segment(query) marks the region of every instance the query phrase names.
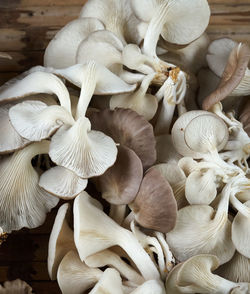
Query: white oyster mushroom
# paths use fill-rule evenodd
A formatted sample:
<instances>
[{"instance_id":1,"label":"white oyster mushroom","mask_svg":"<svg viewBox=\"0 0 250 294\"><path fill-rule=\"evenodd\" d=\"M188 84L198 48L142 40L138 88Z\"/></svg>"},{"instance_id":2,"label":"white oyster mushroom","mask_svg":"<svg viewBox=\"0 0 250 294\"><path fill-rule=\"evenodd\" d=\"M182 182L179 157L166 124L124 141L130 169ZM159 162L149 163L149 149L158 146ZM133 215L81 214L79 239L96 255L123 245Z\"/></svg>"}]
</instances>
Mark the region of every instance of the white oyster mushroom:
<instances>
[{"instance_id":1,"label":"white oyster mushroom","mask_svg":"<svg viewBox=\"0 0 250 294\"><path fill-rule=\"evenodd\" d=\"M74 240L81 260L84 260L91 255L108 248L117 245L124 249L125 251L133 261L141 273L145 280L153 279L159 279L159 274L155 266L145 251L131 232L121 227L117 224L102 211L92 204L94 202L86 192L82 192L74 201Z\"/></svg>"},{"instance_id":2,"label":"white oyster mushroom","mask_svg":"<svg viewBox=\"0 0 250 294\"><path fill-rule=\"evenodd\" d=\"M111 267L116 269L121 275L123 277L129 281L130 281L136 285L140 285L141 284L145 281L142 277L142 276L138 274L139 273L124 261L122 259L119 255L112 251L108 249L105 250L101 251L90 256L85 259L85 263L90 267L94 268L107 266L111 266Z\"/></svg>"},{"instance_id":3,"label":"white oyster mushroom","mask_svg":"<svg viewBox=\"0 0 250 294\"><path fill-rule=\"evenodd\" d=\"M131 294L165 294L166 292L161 282L156 280L149 280L144 283L131 292Z\"/></svg>"},{"instance_id":4,"label":"white oyster mushroom","mask_svg":"<svg viewBox=\"0 0 250 294\"><path fill-rule=\"evenodd\" d=\"M132 0L131 2L133 10L138 18L143 21L149 23L146 33L144 37L143 52L150 56L156 56L156 47L160 34L167 42L178 44L187 44L198 38L205 30L208 24L210 15L210 10L206 0L196 0L191 3L184 0L179 1L173 0L162 0L158 1L152 0L146 0L142 1L138 0ZM187 13L188 10L191 13Z\"/></svg>"},{"instance_id":5,"label":"white oyster mushroom","mask_svg":"<svg viewBox=\"0 0 250 294\"><path fill-rule=\"evenodd\" d=\"M41 175L39 182L39 186L48 192L60 198L67 200L75 198L79 194L87 187L88 180L79 177L73 172L65 168L60 166L56 166L48 170Z\"/></svg>"},{"instance_id":6,"label":"white oyster mushroom","mask_svg":"<svg viewBox=\"0 0 250 294\"><path fill-rule=\"evenodd\" d=\"M88 267L85 263L81 261L79 257L77 252L73 250L67 252L60 263L57 274L57 278L60 289L63 294L79 294L83 293L95 285L103 275L103 273L100 269Z\"/></svg>"},{"instance_id":7,"label":"white oyster mushroom","mask_svg":"<svg viewBox=\"0 0 250 294\"><path fill-rule=\"evenodd\" d=\"M69 204L65 202L59 209L57 213L52 230L50 235L48 251L48 272L51 279L54 280L56 279L58 267L61 261L66 254L71 250L75 250L73 235L73 231L71 229L68 224L69 208Z\"/></svg>"},{"instance_id":8,"label":"white oyster mushroom","mask_svg":"<svg viewBox=\"0 0 250 294\"><path fill-rule=\"evenodd\" d=\"M88 35L95 31L104 29L103 23L99 20L95 18L86 18L82 19L77 19L70 22L59 31L57 33L50 42L47 47L45 51L44 58L44 64L46 67L63 68L71 66L75 64L76 60L77 50L81 42L88 37Z\"/></svg>"},{"instance_id":9,"label":"white oyster mushroom","mask_svg":"<svg viewBox=\"0 0 250 294\"><path fill-rule=\"evenodd\" d=\"M43 142L31 144L24 149L16 152L10 156L1 157L0 168L0 188L1 192L0 203L0 212L1 216L0 221L0 225L5 232L9 233L14 230L18 230L24 227L34 228L42 224L46 217L46 213L58 204L58 198L52 196L43 190L38 186L39 176L33 167L31 161L33 157L39 154L48 153L49 147L49 141L43 141Z\"/></svg>"}]
</instances>

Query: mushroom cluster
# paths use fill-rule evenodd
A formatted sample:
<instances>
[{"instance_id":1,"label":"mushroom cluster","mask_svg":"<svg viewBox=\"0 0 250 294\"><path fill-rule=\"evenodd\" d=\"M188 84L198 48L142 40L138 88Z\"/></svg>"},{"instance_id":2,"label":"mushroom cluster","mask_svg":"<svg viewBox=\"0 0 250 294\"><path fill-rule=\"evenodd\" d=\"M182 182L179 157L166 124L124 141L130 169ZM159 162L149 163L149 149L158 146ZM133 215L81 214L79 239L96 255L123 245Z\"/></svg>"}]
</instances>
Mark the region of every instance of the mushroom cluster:
<instances>
[{"instance_id":1,"label":"mushroom cluster","mask_svg":"<svg viewBox=\"0 0 250 294\"><path fill-rule=\"evenodd\" d=\"M73 205L65 203L59 208L49 240L48 267L50 278L57 281L63 294L100 293L162 294L167 293L250 293L250 170L249 166L250 146L250 72L249 68L250 52L248 45L224 38L211 42L204 31L209 23L210 11L207 0L89 0L83 7L79 18L69 23L57 33L46 48L43 66L36 66L0 87L0 115L1 123L0 154L0 233L4 234L24 227L33 228L42 224L48 212L62 200L73 200Z\"/></svg>"}]
</instances>

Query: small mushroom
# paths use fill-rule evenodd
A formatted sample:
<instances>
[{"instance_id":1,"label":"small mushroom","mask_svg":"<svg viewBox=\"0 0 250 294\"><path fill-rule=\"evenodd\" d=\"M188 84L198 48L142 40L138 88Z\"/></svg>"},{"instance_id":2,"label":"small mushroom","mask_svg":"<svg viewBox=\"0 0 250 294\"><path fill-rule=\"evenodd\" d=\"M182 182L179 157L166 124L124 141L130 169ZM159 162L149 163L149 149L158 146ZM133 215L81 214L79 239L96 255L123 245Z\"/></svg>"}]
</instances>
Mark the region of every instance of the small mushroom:
<instances>
[{"instance_id":1,"label":"small mushroom","mask_svg":"<svg viewBox=\"0 0 250 294\"><path fill-rule=\"evenodd\" d=\"M56 34L50 42L46 48L44 56L44 64L46 67L63 68L71 66L76 64L76 60L77 50L82 40L87 39L88 35L95 31L104 29L103 23L99 20L95 18L85 18L83 19L77 19L70 22L60 30Z\"/></svg>"},{"instance_id":2,"label":"small mushroom","mask_svg":"<svg viewBox=\"0 0 250 294\"><path fill-rule=\"evenodd\" d=\"M103 273L100 269L88 267L85 263L81 261L79 257L77 252L73 250L67 252L60 263L57 274L57 278L60 289L63 294L80 294L84 292L92 287L100 280L103 275Z\"/></svg>"},{"instance_id":3,"label":"small mushroom","mask_svg":"<svg viewBox=\"0 0 250 294\"><path fill-rule=\"evenodd\" d=\"M31 287L25 282L19 279L15 279L17 280L9 281L4 282L3 286L0 285L0 293L3 294L32 294L33 292Z\"/></svg>"},{"instance_id":4,"label":"small mushroom","mask_svg":"<svg viewBox=\"0 0 250 294\"><path fill-rule=\"evenodd\" d=\"M49 141L41 141L43 142L30 144L25 148L10 155L2 157L0 160L0 188L1 192L0 207L0 212L1 216L0 221L0 227L2 227L5 232L9 233L14 230L18 230L24 227L34 228L40 225L44 222L46 215L52 208L56 206L58 202L58 198L52 196L38 186L39 178L38 173L36 172L31 163L33 157L39 154L48 153L49 147Z\"/></svg>"},{"instance_id":5,"label":"small mushroom","mask_svg":"<svg viewBox=\"0 0 250 294\"><path fill-rule=\"evenodd\" d=\"M159 274L155 266L152 261L131 232L121 227L117 224L93 203L93 199L85 192L83 192L74 199L74 239L81 261L96 253L116 245L120 246L129 256L133 261L141 273L145 280L153 279L159 279Z\"/></svg>"},{"instance_id":6,"label":"small mushroom","mask_svg":"<svg viewBox=\"0 0 250 294\"><path fill-rule=\"evenodd\" d=\"M67 220L69 213L69 204L65 202L59 209L56 216L52 230L50 235L48 253L48 272L51 279L55 280L57 275L58 267L62 260L65 255L71 250L75 250L75 247L73 237L73 232L69 226Z\"/></svg>"},{"instance_id":7,"label":"small mushroom","mask_svg":"<svg viewBox=\"0 0 250 294\"><path fill-rule=\"evenodd\" d=\"M175 226L177 210L177 206L172 189L169 183L162 177L160 172L152 166L146 173L143 179L138 193L135 199L129 206L132 210L135 216L135 219L141 226L161 232L166 233L172 230Z\"/></svg>"},{"instance_id":8,"label":"small mushroom","mask_svg":"<svg viewBox=\"0 0 250 294\"><path fill-rule=\"evenodd\" d=\"M117 108L113 111L108 109L98 112L92 112L89 116L92 126L93 130L98 130L103 132L112 138L117 144L123 145L133 150L141 160L143 165L144 170L153 165L156 159L155 138L153 132L153 128L151 124L147 122L144 118L133 111L128 109Z\"/></svg>"}]
</instances>

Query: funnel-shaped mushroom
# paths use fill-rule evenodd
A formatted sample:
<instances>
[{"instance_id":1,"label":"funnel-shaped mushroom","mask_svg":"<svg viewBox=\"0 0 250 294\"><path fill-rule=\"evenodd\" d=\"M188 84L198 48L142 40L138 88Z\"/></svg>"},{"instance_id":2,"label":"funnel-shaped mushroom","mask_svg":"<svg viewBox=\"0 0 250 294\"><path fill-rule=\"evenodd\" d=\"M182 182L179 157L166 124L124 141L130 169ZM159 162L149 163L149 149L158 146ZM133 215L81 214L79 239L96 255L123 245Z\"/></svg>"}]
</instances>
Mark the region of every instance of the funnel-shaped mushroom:
<instances>
[{"instance_id":1,"label":"funnel-shaped mushroom","mask_svg":"<svg viewBox=\"0 0 250 294\"><path fill-rule=\"evenodd\" d=\"M13 230L18 230L24 227L33 228L41 225L44 221L47 213L58 203L58 199L52 196L40 188L38 184L39 180L39 176L32 166L31 162L32 158L38 154L48 153L49 145L49 141L42 141L44 142L31 144L24 149L16 152L14 154L7 156L1 158L0 167L0 188L1 192L0 203L0 212L1 216L0 221L0 227L2 227L5 232L10 232Z\"/></svg>"},{"instance_id":2,"label":"funnel-shaped mushroom","mask_svg":"<svg viewBox=\"0 0 250 294\"><path fill-rule=\"evenodd\" d=\"M240 43L239 45L233 48L229 56L229 58L221 78L221 81L217 89L204 99L202 104L202 108L206 110L210 109L213 105L224 99L225 97L230 96L234 96L249 95L250 93L249 80L250 82L250 71L247 67L250 59L250 49L248 45Z\"/></svg>"},{"instance_id":3,"label":"funnel-shaped mushroom","mask_svg":"<svg viewBox=\"0 0 250 294\"><path fill-rule=\"evenodd\" d=\"M79 294L83 293L87 290L95 285L98 281L102 277L103 273L102 271L96 268L92 268L88 267L85 263L81 261L76 251L71 250L64 256L59 266L57 274L57 278L59 286L63 294Z\"/></svg>"},{"instance_id":4,"label":"funnel-shaped mushroom","mask_svg":"<svg viewBox=\"0 0 250 294\"><path fill-rule=\"evenodd\" d=\"M167 42L178 44L187 44L198 38L204 31L208 25L210 14L210 10L206 0L197 0L190 2L184 0L178 1L173 0L171 1L162 0L158 1L150 0L146 0L142 1L138 0L133 0L131 3L136 16L143 21L149 23L144 39L143 52L150 56L156 56L156 47L160 34Z\"/></svg>"},{"instance_id":5,"label":"funnel-shaped mushroom","mask_svg":"<svg viewBox=\"0 0 250 294\"><path fill-rule=\"evenodd\" d=\"M73 236L73 232L70 228L67 221L68 216L69 212L69 205L70 204L66 203L60 207L57 213L52 230L50 235L48 253L48 272L51 279L54 280L56 279L58 267L60 263L63 258L70 250L74 250L75 248Z\"/></svg>"},{"instance_id":6,"label":"funnel-shaped mushroom","mask_svg":"<svg viewBox=\"0 0 250 294\"><path fill-rule=\"evenodd\" d=\"M177 219L175 228L167 234L167 241L175 257L180 261L184 261L195 255L203 253L213 254L217 256L222 264L230 260L234 254L235 248L231 240L231 224L228 218L228 211L229 199L231 191L231 183L228 183L223 189L221 198L216 213L212 207L205 205L193 205L185 207L179 210L177 214Z\"/></svg>"},{"instance_id":7,"label":"funnel-shaped mushroom","mask_svg":"<svg viewBox=\"0 0 250 294\"><path fill-rule=\"evenodd\" d=\"M143 170L142 165L140 160L134 151L124 146L118 146L118 154L117 159L114 165L107 170L104 174L94 180L98 187L98 188L102 193L102 197L110 203L118 205L127 204L133 201L139 189L142 180L143 174Z\"/></svg>"},{"instance_id":8,"label":"funnel-shaped mushroom","mask_svg":"<svg viewBox=\"0 0 250 294\"><path fill-rule=\"evenodd\" d=\"M128 109L118 108L112 111L107 109L100 112L92 112L89 116L93 129L101 131L113 138L115 142L121 145L125 145L134 151L141 160L144 168L144 170L151 166L155 162L156 158L155 141L152 125L147 122L144 118L133 111Z\"/></svg>"},{"instance_id":9,"label":"funnel-shaped mushroom","mask_svg":"<svg viewBox=\"0 0 250 294\"><path fill-rule=\"evenodd\" d=\"M95 18L86 18L82 19L77 19L70 22L59 31L57 33L48 45L45 51L44 58L44 64L46 67L63 68L76 64L76 56L77 50L82 40L88 37L88 35L95 31L104 29L103 23L99 20Z\"/></svg>"},{"instance_id":10,"label":"funnel-shaped mushroom","mask_svg":"<svg viewBox=\"0 0 250 294\"><path fill-rule=\"evenodd\" d=\"M123 248L136 265L142 275L146 280L154 278L155 279L159 279L159 274L151 259L143 249L137 240L131 232L121 227L117 224L102 211L93 204L93 201L86 192L82 192L74 201L74 238L81 260L84 260L91 255L113 246L117 245Z\"/></svg>"},{"instance_id":11,"label":"funnel-shaped mushroom","mask_svg":"<svg viewBox=\"0 0 250 294\"><path fill-rule=\"evenodd\" d=\"M177 204L171 187L169 183L162 177L160 172L153 167L148 170L142 181L139 191L134 201L129 205L133 212L135 216L136 221L143 227L166 233L170 231L174 228L176 220L177 208Z\"/></svg>"}]
</instances>

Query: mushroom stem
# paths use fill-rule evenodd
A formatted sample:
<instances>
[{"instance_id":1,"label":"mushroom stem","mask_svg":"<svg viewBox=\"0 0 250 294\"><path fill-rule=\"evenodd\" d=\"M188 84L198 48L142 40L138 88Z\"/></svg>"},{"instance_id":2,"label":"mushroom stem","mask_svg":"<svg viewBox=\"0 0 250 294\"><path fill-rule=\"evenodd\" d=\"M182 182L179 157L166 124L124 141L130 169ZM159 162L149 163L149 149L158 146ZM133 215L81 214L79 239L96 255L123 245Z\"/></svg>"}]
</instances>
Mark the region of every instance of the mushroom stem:
<instances>
[{"instance_id":1,"label":"mushroom stem","mask_svg":"<svg viewBox=\"0 0 250 294\"><path fill-rule=\"evenodd\" d=\"M124 220L122 224L123 227L126 228L130 228L130 225L133 220L134 222L135 216L133 212L134 211L131 211Z\"/></svg>"},{"instance_id":2,"label":"mushroom stem","mask_svg":"<svg viewBox=\"0 0 250 294\"><path fill-rule=\"evenodd\" d=\"M125 217L126 211L126 205L119 205L111 204L110 206L110 210L109 215L117 224L121 225Z\"/></svg>"}]
</instances>

